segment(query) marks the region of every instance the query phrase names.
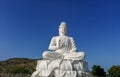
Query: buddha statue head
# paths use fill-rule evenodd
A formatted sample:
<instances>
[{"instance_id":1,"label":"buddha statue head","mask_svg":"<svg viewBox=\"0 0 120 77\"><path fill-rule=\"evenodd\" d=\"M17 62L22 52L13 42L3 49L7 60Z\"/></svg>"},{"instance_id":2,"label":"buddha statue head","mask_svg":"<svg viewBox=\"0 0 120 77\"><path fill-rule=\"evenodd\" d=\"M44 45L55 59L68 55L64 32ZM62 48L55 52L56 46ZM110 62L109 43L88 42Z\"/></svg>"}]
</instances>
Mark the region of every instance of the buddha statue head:
<instances>
[{"instance_id":1,"label":"buddha statue head","mask_svg":"<svg viewBox=\"0 0 120 77\"><path fill-rule=\"evenodd\" d=\"M67 31L67 26L65 22L61 22L59 28L59 35L66 35Z\"/></svg>"}]
</instances>

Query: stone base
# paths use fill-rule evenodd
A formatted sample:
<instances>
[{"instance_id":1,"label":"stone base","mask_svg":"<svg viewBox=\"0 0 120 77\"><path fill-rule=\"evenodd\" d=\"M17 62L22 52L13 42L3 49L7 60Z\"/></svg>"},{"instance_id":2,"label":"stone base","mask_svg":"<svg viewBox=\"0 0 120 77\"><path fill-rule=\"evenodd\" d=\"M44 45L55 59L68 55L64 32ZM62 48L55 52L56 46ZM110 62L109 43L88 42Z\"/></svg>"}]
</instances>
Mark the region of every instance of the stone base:
<instances>
[{"instance_id":1,"label":"stone base","mask_svg":"<svg viewBox=\"0 0 120 77\"><path fill-rule=\"evenodd\" d=\"M84 76L85 77L89 77L88 63L86 61L72 60L67 60L63 59L65 60L60 59L50 60L46 60L42 59L44 60L38 60L37 63L36 70L32 75L31 77L80 77Z\"/></svg>"}]
</instances>

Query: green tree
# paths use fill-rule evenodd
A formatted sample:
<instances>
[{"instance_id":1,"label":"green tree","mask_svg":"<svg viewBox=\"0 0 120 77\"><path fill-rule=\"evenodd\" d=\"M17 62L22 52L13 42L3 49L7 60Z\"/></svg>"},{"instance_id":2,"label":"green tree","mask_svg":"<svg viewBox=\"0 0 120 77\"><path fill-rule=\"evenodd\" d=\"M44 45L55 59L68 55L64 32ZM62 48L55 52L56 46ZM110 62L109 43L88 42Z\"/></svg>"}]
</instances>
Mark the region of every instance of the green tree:
<instances>
[{"instance_id":1,"label":"green tree","mask_svg":"<svg viewBox=\"0 0 120 77\"><path fill-rule=\"evenodd\" d=\"M94 65L93 64L92 71L91 72L93 76L100 77L102 77L106 76L106 73L103 68L100 67L102 66Z\"/></svg>"},{"instance_id":2,"label":"green tree","mask_svg":"<svg viewBox=\"0 0 120 77\"><path fill-rule=\"evenodd\" d=\"M111 77L120 77L120 65L115 66L114 64L108 71L108 76Z\"/></svg>"}]
</instances>

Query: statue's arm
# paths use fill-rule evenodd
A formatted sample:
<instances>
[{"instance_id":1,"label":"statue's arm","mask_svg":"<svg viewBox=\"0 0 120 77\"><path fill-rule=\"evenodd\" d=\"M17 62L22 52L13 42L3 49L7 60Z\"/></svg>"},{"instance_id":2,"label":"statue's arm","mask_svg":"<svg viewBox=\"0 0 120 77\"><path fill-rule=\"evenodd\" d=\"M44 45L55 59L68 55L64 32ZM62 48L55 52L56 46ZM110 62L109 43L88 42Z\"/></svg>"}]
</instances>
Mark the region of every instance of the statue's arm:
<instances>
[{"instance_id":1,"label":"statue's arm","mask_svg":"<svg viewBox=\"0 0 120 77\"><path fill-rule=\"evenodd\" d=\"M70 52L76 52L77 49L75 43L74 39L71 37L71 44L72 48L71 48Z\"/></svg>"},{"instance_id":2,"label":"statue's arm","mask_svg":"<svg viewBox=\"0 0 120 77\"><path fill-rule=\"evenodd\" d=\"M58 44L56 43L55 38L54 36L51 40L50 44L48 49L51 50L56 50L60 48Z\"/></svg>"}]
</instances>

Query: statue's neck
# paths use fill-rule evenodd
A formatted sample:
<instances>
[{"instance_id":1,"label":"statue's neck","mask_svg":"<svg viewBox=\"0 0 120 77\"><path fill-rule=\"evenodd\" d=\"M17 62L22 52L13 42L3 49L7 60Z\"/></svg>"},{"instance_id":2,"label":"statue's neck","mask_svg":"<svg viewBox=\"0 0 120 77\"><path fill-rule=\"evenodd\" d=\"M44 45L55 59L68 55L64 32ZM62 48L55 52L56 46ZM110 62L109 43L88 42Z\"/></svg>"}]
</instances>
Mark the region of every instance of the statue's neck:
<instances>
[{"instance_id":1,"label":"statue's neck","mask_svg":"<svg viewBox=\"0 0 120 77\"><path fill-rule=\"evenodd\" d=\"M58 34L61 36L67 36L65 34L61 33Z\"/></svg>"}]
</instances>

